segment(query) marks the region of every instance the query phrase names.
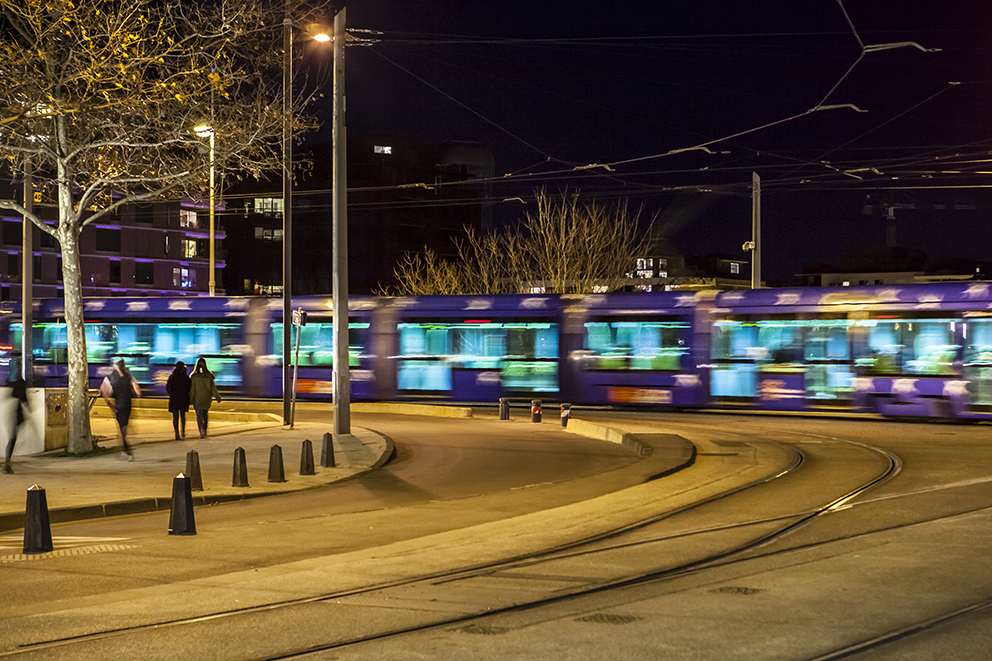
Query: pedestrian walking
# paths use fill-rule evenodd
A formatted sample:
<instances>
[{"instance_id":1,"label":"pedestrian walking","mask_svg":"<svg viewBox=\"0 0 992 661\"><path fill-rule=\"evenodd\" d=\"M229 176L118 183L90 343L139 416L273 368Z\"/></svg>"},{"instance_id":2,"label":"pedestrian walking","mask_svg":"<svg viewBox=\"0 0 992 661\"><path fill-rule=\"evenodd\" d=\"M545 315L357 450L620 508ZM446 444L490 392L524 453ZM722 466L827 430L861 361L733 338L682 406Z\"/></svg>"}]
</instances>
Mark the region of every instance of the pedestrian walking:
<instances>
[{"instance_id":1,"label":"pedestrian walking","mask_svg":"<svg viewBox=\"0 0 992 661\"><path fill-rule=\"evenodd\" d=\"M11 460L17 437L18 431L21 425L26 420L25 411L28 407L27 396L27 385L20 373L16 373L16 377L12 378L9 384L12 388L12 397L16 402L16 408L13 419L10 433L10 437L6 448L5 459L2 471L5 474L12 474Z\"/></svg>"},{"instance_id":2,"label":"pedestrian walking","mask_svg":"<svg viewBox=\"0 0 992 661\"><path fill-rule=\"evenodd\" d=\"M111 374L104 379L100 389L104 399L114 413L119 426L123 447L129 461L133 461L133 451L127 441L127 429L132 407L132 399L141 397L140 389L136 381L127 369L124 360L118 360Z\"/></svg>"},{"instance_id":3,"label":"pedestrian walking","mask_svg":"<svg viewBox=\"0 0 992 661\"><path fill-rule=\"evenodd\" d=\"M208 422L208 412L214 398L219 403L221 398L215 382L214 376L207 367L205 359L201 357L197 362L190 378L191 383L190 400L196 415L200 438L206 437Z\"/></svg>"},{"instance_id":4,"label":"pedestrian walking","mask_svg":"<svg viewBox=\"0 0 992 661\"><path fill-rule=\"evenodd\" d=\"M186 370L184 361L178 361L173 371L167 380L166 389L169 399L169 410L173 415L173 424L175 432L175 439L185 438L186 416L190 403L191 382Z\"/></svg>"}]
</instances>

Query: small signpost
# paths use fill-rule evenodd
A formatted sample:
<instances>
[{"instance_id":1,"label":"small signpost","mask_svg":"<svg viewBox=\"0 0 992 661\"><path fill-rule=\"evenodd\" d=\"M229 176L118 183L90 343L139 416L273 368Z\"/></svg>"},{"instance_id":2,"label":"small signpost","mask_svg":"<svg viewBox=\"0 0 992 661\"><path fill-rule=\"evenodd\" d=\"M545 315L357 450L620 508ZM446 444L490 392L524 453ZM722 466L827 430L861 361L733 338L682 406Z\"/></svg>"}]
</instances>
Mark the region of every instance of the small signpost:
<instances>
[{"instance_id":1,"label":"small signpost","mask_svg":"<svg viewBox=\"0 0 992 661\"><path fill-rule=\"evenodd\" d=\"M295 421L295 407L297 390L298 362L301 331L307 322L307 313L300 308L292 311L292 323L296 330L296 339L294 356L292 398L292 403L289 427L293 428Z\"/></svg>"}]
</instances>

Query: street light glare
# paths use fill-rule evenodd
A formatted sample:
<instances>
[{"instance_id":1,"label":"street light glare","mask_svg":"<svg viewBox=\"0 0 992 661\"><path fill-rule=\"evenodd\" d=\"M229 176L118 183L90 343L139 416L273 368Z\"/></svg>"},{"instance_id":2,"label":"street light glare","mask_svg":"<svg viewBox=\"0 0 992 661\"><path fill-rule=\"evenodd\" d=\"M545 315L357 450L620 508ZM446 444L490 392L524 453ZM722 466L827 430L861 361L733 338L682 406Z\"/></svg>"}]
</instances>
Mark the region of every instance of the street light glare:
<instances>
[{"instance_id":1,"label":"street light glare","mask_svg":"<svg viewBox=\"0 0 992 661\"><path fill-rule=\"evenodd\" d=\"M320 42L327 42L331 41L332 37L325 33L321 32L313 35L313 39Z\"/></svg>"},{"instance_id":2,"label":"street light glare","mask_svg":"<svg viewBox=\"0 0 992 661\"><path fill-rule=\"evenodd\" d=\"M204 124L193 127L193 129L196 134L201 137L209 137L213 132L212 126Z\"/></svg>"}]
</instances>

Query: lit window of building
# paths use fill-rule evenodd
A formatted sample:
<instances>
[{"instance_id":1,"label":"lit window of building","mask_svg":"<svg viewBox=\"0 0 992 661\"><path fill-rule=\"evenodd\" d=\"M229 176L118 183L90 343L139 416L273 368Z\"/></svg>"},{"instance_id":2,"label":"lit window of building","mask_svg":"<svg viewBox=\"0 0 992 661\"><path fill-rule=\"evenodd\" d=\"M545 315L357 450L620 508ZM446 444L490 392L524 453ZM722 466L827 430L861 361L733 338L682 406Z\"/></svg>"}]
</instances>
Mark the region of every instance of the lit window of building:
<instances>
[{"instance_id":1,"label":"lit window of building","mask_svg":"<svg viewBox=\"0 0 992 661\"><path fill-rule=\"evenodd\" d=\"M374 145L374 154L384 154L388 155L392 154L392 150L391 146L386 146Z\"/></svg>"},{"instance_id":2,"label":"lit window of building","mask_svg":"<svg viewBox=\"0 0 992 661\"><path fill-rule=\"evenodd\" d=\"M254 209L256 213L267 214L282 214L283 210L283 202L282 198L254 198Z\"/></svg>"},{"instance_id":3,"label":"lit window of building","mask_svg":"<svg viewBox=\"0 0 992 661\"><path fill-rule=\"evenodd\" d=\"M187 258L197 257L197 240L185 239L183 241L183 256Z\"/></svg>"},{"instance_id":4,"label":"lit window of building","mask_svg":"<svg viewBox=\"0 0 992 661\"><path fill-rule=\"evenodd\" d=\"M180 227L187 228L197 228L197 213L195 210L187 209L180 209Z\"/></svg>"},{"instance_id":5,"label":"lit window of building","mask_svg":"<svg viewBox=\"0 0 992 661\"><path fill-rule=\"evenodd\" d=\"M731 262L730 266L730 270L731 274L738 275L740 272L740 264L736 262Z\"/></svg>"},{"instance_id":6,"label":"lit window of building","mask_svg":"<svg viewBox=\"0 0 992 661\"><path fill-rule=\"evenodd\" d=\"M173 270L173 286L181 288L194 288L196 284L196 272L186 267L175 267Z\"/></svg>"}]
</instances>

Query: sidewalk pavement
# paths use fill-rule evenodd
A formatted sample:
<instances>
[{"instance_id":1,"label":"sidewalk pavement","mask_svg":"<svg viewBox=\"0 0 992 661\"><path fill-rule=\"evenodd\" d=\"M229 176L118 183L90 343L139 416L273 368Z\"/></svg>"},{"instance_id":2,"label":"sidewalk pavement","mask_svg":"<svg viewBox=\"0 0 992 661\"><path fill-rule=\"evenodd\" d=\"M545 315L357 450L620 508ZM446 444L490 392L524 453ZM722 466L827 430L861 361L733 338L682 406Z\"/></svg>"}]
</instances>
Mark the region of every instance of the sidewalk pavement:
<instances>
[{"instance_id":1,"label":"sidewalk pavement","mask_svg":"<svg viewBox=\"0 0 992 661\"><path fill-rule=\"evenodd\" d=\"M394 451L392 441L369 430L353 427L351 436L333 439L336 468L320 467L323 434L331 431L331 424L301 423L290 429L272 414L233 414L211 411L208 437L200 440L192 410L187 416L187 437L177 442L168 411L135 411L128 429L128 439L134 450L133 462L122 451L90 457L57 457L61 450L32 456L15 456L12 462L14 474L0 474L0 533L24 527L27 489L35 484L45 489L51 523L169 509L171 500L173 477L185 471L188 451L197 450L204 491L193 491L195 505L199 505L296 491L332 483L383 465ZM121 448L115 419L95 410L90 425L98 447ZM268 469L272 445L281 446L286 483L268 483ZM232 487L235 448L245 449L249 487ZM299 476L303 442L306 438L312 442L316 475Z\"/></svg>"}]
</instances>

